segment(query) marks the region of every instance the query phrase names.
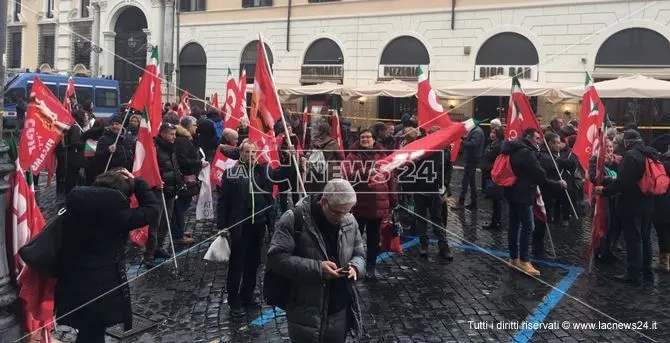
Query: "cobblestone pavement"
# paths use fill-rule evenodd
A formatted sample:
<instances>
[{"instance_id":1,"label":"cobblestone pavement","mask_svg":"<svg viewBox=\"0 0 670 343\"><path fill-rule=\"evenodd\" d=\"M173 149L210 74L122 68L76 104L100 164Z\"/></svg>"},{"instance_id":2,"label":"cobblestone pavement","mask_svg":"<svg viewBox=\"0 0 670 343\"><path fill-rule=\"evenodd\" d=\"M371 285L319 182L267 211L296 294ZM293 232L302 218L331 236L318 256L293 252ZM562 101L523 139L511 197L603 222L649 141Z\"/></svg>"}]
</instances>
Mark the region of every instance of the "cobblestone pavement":
<instances>
[{"instance_id":1,"label":"cobblestone pavement","mask_svg":"<svg viewBox=\"0 0 670 343\"><path fill-rule=\"evenodd\" d=\"M539 281L511 270L503 263L506 257L506 231L491 232L480 229L489 221L491 211L487 200L480 198L478 211L449 212L448 227L455 257L451 264L437 260L435 247L431 247L431 257L427 260L418 257L417 240L410 236L404 237L405 255L380 255L379 270L383 277L376 282L359 282L364 317L365 335L362 342L623 342L670 341L670 311L668 307L670 275L658 273L654 285L630 286L611 280L610 276L623 271L623 264L606 268L595 265L592 273L586 273L587 261L585 254L590 235L590 224L587 220L576 222L568 227L552 227L551 231L556 248L557 258L535 261L542 273ZM134 309L137 314L159 322L157 328L123 341L133 342L288 342L285 316L274 313L266 306L239 320L229 316L225 293L226 267L203 261L209 239L215 231L213 222L195 222L192 212L187 224L201 244L179 255L179 272L169 262L148 273L139 267L140 251L132 246L128 253L128 269ZM647 323L647 328L637 332L631 329L613 329L563 328L564 324L612 322L613 318L624 323ZM42 187L37 199L47 217L54 215L57 208L54 203L54 189ZM59 327L54 337L63 341L73 341L75 334L70 328ZM512 321L552 325L553 327L514 327ZM460 173L456 170L453 184L460 183ZM616 253L621 260L626 258L622 249ZM491 326L474 326L483 321ZM109 336L107 342L118 342ZM460 191L454 186L455 196Z\"/></svg>"}]
</instances>

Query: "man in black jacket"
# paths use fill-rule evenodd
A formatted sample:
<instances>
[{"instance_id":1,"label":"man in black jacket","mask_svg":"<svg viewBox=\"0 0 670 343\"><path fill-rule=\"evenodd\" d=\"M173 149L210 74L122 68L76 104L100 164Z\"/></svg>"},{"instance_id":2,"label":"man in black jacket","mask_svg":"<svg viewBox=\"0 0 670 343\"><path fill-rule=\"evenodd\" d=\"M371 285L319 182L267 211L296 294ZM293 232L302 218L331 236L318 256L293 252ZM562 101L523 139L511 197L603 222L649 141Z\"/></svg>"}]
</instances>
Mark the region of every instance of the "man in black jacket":
<instances>
[{"instance_id":1,"label":"man in black jacket","mask_svg":"<svg viewBox=\"0 0 670 343\"><path fill-rule=\"evenodd\" d=\"M416 161L412 173L408 174L403 173L398 177L404 191L414 194L416 232L420 237L420 257L427 257L429 239L427 231L429 226L433 227L433 231L438 240L438 256L449 261L454 260L449 247L446 232L446 223L448 211L443 211L443 197L446 193L446 188L444 184L444 161L448 154L443 151L432 151L423 159ZM432 127L428 132L432 133L438 131L440 127Z\"/></svg>"},{"instance_id":2,"label":"man in black jacket","mask_svg":"<svg viewBox=\"0 0 670 343\"><path fill-rule=\"evenodd\" d=\"M165 239L168 233L168 224L169 216L173 213L175 200L178 190L183 184L183 177L180 170L175 151L176 130L176 126L170 123L163 122L160 126L159 133L155 139L156 155L163 185L154 189L155 194L161 201L165 200L165 207L161 208L160 223L157 222L150 225L149 230L149 237L144 254L144 263L149 267L154 264L154 258L169 258L172 254L165 252L164 247Z\"/></svg>"},{"instance_id":3,"label":"man in black jacket","mask_svg":"<svg viewBox=\"0 0 670 343\"><path fill-rule=\"evenodd\" d=\"M515 184L504 189L505 197L509 203L508 245L510 257L509 265L520 269L527 274L534 276L539 276L540 272L534 268L530 262L528 253L530 236L534 229L533 205L535 205L538 186L567 189L566 181L554 181L547 178L547 174L540 164L538 159L539 145L542 139L541 135L535 128L529 128L525 130L522 138L507 142L503 145L501 153L510 156L510 163L516 177Z\"/></svg>"},{"instance_id":4,"label":"man in black jacket","mask_svg":"<svg viewBox=\"0 0 670 343\"><path fill-rule=\"evenodd\" d=\"M222 178L219 200L217 204L217 225L219 230L227 230L229 235L231 250L227 280L228 303L232 317L240 317L245 315L245 307L257 307L253 295L256 284L258 268L261 262L261 251L266 225L272 225L274 217L272 191L272 180L277 174L265 164L257 164L256 157L257 146L252 142L246 139L240 146L238 162L234 167L226 169Z\"/></svg>"},{"instance_id":5,"label":"man in black jacket","mask_svg":"<svg viewBox=\"0 0 670 343\"><path fill-rule=\"evenodd\" d=\"M469 134L462 139L462 159L465 164L464 168L464 172L461 185L461 192L459 197L458 204L452 208L456 210L461 209L465 207L465 199L468 192L468 188L470 188L470 204L465 208L473 209L477 209L476 172L477 166L483 156L484 147L486 139L483 131L478 125L468 133Z\"/></svg>"},{"instance_id":6,"label":"man in black jacket","mask_svg":"<svg viewBox=\"0 0 670 343\"><path fill-rule=\"evenodd\" d=\"M621 206L616 207L621 213L622 224L626 245L628 266L625 274L615 277L623 282L636 284L640 282L640 275L646 281L653 281L653 272L651 267L652 257L650 234L654 209L654 197L642 193L638 184L645 172L646 164L646 157L658 161L658 154L655 149L645 146L639 133L635 130L625 130L623 139L626 151L620 164L616 180L607 186L598 186L594 188L594 193L608 197L621 194Z\"/></svg>"},{"instance_id":7,"label":"man in black jacket","mask_svg":"<svg viewBox=\"0 0 670 343\"><path fill-rule=\"evenodd\" d=\"M112 156L107 170L111 170L115 168L124 168L128 170L133 170L134 156L136 142L135 137L126 133L123 127L124 116L120 114L116 114L110 119L111 125L107 128L99 139L96 149L95 158L99 160L99 164L104 168L109 160L110 155ZM116 140L118 134L118 142ZM102 169L100 172L106 171Z\"/></svg>"}]
</instances>

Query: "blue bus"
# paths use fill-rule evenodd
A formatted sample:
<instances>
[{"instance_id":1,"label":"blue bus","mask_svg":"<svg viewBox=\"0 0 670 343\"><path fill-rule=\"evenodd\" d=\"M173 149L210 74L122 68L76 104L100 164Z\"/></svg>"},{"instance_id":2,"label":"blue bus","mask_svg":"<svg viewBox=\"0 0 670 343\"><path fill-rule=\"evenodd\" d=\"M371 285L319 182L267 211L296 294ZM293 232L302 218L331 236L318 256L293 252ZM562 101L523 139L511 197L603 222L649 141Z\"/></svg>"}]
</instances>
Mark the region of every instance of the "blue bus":
<instances>
[{"instance_id":1,"label":"blue bus","mask_svg":"<svg viewBox=\"0 0 670 343\"><path fill-rule=\"evenodd\" d=\"M63 100L69 77L64 75L35 73L18 73L6 80L4 87L4 113L3 122L5 128L15 128L17 123L16 112L16 105L19 99L27 102L35 77L39 77L44 84L62 101ZM119 92L119 81L99 78L77 77L73 77L76 96L78 103L82 104L88 101L92 101L94 106L94 114L98 117L102 117L107 118L114 114L119 112L120 107Z\"/></svg>"}]
</instances>

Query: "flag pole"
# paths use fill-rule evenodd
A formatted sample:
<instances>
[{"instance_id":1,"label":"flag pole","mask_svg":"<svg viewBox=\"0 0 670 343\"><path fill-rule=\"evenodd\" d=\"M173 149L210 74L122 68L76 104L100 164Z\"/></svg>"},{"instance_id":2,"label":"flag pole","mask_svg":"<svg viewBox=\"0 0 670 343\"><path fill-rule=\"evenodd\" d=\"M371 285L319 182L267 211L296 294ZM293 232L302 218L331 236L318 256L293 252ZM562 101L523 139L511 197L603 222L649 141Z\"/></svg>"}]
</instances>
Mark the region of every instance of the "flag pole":
<instances>
[{"instance_id":1,"label":"flag pole","mask_svg":"<svg viewBox=\"0 0 670 343\"><path fill-rule=\"evenodd\" d=\"M132 100L128 102L128 106L125 112L121 130L120 129L118 133L113 144L115 147L118 142L120 136L124 129L123 127L131 110L131 104ZM107 171L111 162L114 152L112 152L109 157L105 168L104 171L105 172Z\"/></svg>"},{"instance_id":2,"label":"flag pole","mask_svg":"<svg viewBox=\"0 0 670 343\"><path fill-rule=\"evenodd\" d=\"M546 139L542 139L548 152L550 156L554 166L558 174L561 181L564 181L562 177L561 173L557 165L556 161L548 144L546 141ZM573 213L575 215L575 219L579 219L576 209L574 205L567 189L564 190L564 191L569 202Z\"/></svg>"},{"instance_id":3,"label":"flag pole","mask_svg":"<svg viewBox=\"0 0 670 343\"><path fill-rule=\"evenodd\" d=\"M161 187L161 193L163 208L165 215L166 224L167 224L169 240L170 240L171 250L175 267L175 269L178 269L176 251L175 253L174 243L171 231L170 220L169 215L167 209L165 197L163 189ZM160 227L160 223L159 221L159 225Z\"/></svg>"},{"instance_id":4,"label":"flag pole","mask_svg":"<svg viewBox=\"0 0 670 343\"><path fill-rule=\"evenodd\" d=\"M288 130L285 117L278 96L275 96L277 103L282 118L282 124L287 137L287 141L289 148L293 148L290 152L293 162L295 166L296 174L299 186L299 191L302 191L303 197L306 197L307 195L300 171L298 161L296 156L293 152L295 150L288 134ZM261 33L259 31L259 40L264 53L264 62L269 71L270 78L272 82L274 90L276 91L276 84L274 78L273 72L270 70L270 66L265 47L264 41Z\"/></svg>"},{"instance_id":5,"label":"flag pole","mask_svg":"<svg viewBox=\"0 0 670 343\"><path fill-rule=\"evenodd\" d=\"M554 244L553 241L550 230L550 228L547 221L545 221L545 225L547 232L550 244L552 251L553 258L556 259L557 257Z\"/></svg>"}]
</instances>

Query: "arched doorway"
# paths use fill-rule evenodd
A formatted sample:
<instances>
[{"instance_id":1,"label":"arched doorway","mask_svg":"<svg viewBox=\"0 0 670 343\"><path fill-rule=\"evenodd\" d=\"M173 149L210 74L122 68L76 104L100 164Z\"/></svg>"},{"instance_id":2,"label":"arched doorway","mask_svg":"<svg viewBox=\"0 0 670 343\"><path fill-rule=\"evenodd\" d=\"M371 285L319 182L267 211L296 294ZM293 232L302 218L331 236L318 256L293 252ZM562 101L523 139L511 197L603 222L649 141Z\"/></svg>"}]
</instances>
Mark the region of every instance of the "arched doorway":
<instances>
[{"instance_id":1,"label":"arched doorway","mask_svg":"<svg viewBox=\"0 0 670 343\"><path fill-rule=\"evenodd\" d=\"M534 81L538 81L538 71L539 55L535 46L527 37L515 32L502 32L491 37L482 44L477 53L475 61L474 79L477 80L492 77L498 75L516 76L521 79L526 79ZM479 120L499 118L504 122L506 120L509 97L498 97L484 96L475 98L474 105L474 117ZM530 101L534 111L537 111L537 97L532 97Z\"/></svg>"},{"instance_id":2,"label":"arched doorway","mask_svg":"<svg viewBox=\"0 0 670 343\"><path fill-rule=\"evenodd\" d=\"M128 102L132 97L138 84L140 78L146 65L147 49L147 37L143 30L148 27L146 18L142 11L138 8L133 6L127 6L119 15L114 29L116 34L115 41L114 78L120 83L120 95L122 103Z\"/></svg>"},{"instance_id":3,"label":"arched doorway","mask_svg":"<svg viewBox=\"0 0 670 343\"><path fill-rule=\"evenodd\" d=\"M240 72L245 69L246 75L247 85L253 85L254 81L255 71L257 60L257 50L258 40L254 40L247 44L243 50L241 57L240 64ZM274 60L272 51L267 43L264 43L270 68L271 70L273 65ZM250 105L251 103L251 94L247 92L246 96L247 104Z\"/></svg>"},{"instance_id":4,"label":"arched doorway","mask_svg":"<svg viewBox=\"0 0 670 343\"><path fill-rule=\"evenodd\" d=\"M306 51L301 68L301 76L300 81L302 85L311 85L326 82L341 84L343 83L343 67L344 59L342 51L338 44L332 40L327 38L320 38L311 43ZM304 97L303 105L311 112L314 106L331 108L340 110L341 98L339 95L328 95L322 94Z\"/></svg>"},{"instance_id":5,"label":"arched doorway","mask_svg":"<svg viewBox=\"0 0 670 343\"><path fill-rule=\"evenodd\" d=\"M410 36L400 36L389 42L384 49L380 58L378 80L381 81L387 81L395 79L412 82L416 82L418 66L421 65L429 72L430 57L427 49L421 41L414 37ZM392 119L399 119L405 114L414 114L417 109L417 100L415 96L404 98L378 97L378 110L379 118Z\"/></svg>"},{"instance_id":6,"label":"arched doorway","mask_svg":"<svg viewBox=\"0 0 670 343\"><path fill-rule=\"evenodd\" d=\"M179 66L180 70L179 87L182 90L187 90L189 94L198 99L205 99L207 64L207 59L205 51L201 45L197 43L189 43L181 50L179 57Z\"/></svg>"},{"instance_id":7,"label":"arched doorway","mask_svg":"<svg viewBox=\"0 0 670 343\"><path fill-rule=\"evenodd\" d=\"M667 70L670 66L670 41L660 33L646 28L629 28L617 32L608 38L600 47L596 55L594 75L596 82L612 79L618 76L641 72L650 76L655 76L655 70ZM616 99L603 99L607 113L616 125L623 125L634 122L643 127L661 126L666 127L670 125L670 99L650 99L618 98ZM654 137L669 133L668 129L642 129L643 138L648 142L652 141ZM669 77L658 77L670 81Z\"/></svg>"}]
</instances>

